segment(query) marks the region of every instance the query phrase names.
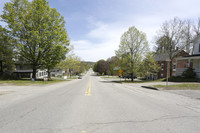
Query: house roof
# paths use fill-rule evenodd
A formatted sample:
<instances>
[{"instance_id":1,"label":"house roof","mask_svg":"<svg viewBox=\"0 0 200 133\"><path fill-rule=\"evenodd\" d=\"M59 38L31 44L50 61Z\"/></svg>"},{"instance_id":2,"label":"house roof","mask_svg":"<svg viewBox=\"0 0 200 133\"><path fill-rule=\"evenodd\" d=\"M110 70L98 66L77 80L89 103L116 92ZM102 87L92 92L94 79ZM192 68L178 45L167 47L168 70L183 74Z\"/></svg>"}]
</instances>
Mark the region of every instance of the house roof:
<instances>
[{"instance_id":1,"label":"house roof","mask_svg":"<svg viewBox=\"0 0 200 133\"><path fill-rule=\"evenodd\" d=\"M160 54L156 54L155 57L155 61L165 61L169 59L169 55L167 53L164 53Z\"/></svg>"},{"instance_id":2,"label":"house roof","mask_svg":"<svg viewBox=\"0 0 200 133\"><path fill-rule=\"evenodd\" d=\"M199 61L200 57L200 54L194 54L196 55L192 55L181 57L176 58L177 60L181 60L194 59L198 59Z\"/></svg>"},{"instance_id":3,"label":"house roof","mask_svg":"<svg viewBox=\"0 0 200 133\"><path fill-rule=\"evenodd\" d=\"M195 55L183 56L186 57L195 57L200 56L200 54L193 54Z\"/></svg>"},{"instance_id":4,"label":"house roof","mask_svg":"<svg viewBox=\"0 0 200 133\"><path fill-rule=\"evenodd\" d=\"M196 36L192 41L193 43L197 41L199 38L200 40L200 34Z\"/></svg>"},{"instance_id":5,"label":"house roof","mask_svg":"<svg viewBox=\"0 0 200 133\"><path fill-rule=\"evenodd\" d=\"M159 53L161 54L156 54L155 57L155 61L166 61L170 59L168 54L166 53ZM182 52L186 52L184 50L180 50L175 52L172 54L173 57Z\"/></svg>"}]
</instances>

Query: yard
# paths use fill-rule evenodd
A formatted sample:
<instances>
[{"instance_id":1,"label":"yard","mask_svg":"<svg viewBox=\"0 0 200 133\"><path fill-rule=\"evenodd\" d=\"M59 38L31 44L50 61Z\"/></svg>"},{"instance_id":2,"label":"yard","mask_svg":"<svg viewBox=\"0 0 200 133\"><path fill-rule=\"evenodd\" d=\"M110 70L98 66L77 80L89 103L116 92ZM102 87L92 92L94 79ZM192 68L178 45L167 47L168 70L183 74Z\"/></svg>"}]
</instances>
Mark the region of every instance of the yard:
<instances>
[{"instance_id":1,"label":"yard","mask_svg":"<svg viewBox=\"0 0 200 133\"><path fill-rule=\"evenodd\" d=\"M63 82L67 80L52 80L46 81L40 80L32 81L29 79L22 79L20 80L0 80L0 85L9 85L14 86L12 85L19 86L23 86L38 85L44 85L56 83Z\"/></svg>"},{"instance_id":2,"label":"yard","mask_svg":"<svg viewBox=\"0 0 200 133\"><path fill-rule=\"evenodd\" d=\"M152 87L158 88L166 90L200 90L200 83L182 83L184 84L171 85L165 86L167 85L153 85Z\"/></svg>"}]
</instances>

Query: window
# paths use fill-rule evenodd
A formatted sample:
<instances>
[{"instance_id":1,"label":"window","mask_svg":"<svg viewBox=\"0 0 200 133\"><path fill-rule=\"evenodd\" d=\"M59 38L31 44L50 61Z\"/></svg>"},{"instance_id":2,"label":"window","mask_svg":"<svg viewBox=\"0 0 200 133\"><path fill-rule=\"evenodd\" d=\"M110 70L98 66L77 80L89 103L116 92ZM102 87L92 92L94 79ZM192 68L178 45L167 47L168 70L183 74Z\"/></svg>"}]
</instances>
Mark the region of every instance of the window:
<instances>
[{"instance_id":1,"label":"window","mask_svg":"<svg viewBox=\"0 0 200 133\"><path fill-rule=\"evenodd\" d=\"M2 61L0 61L0 72L4 71L1 69L3 69L2 66Z\"/></svg>"},{"instance_id":2,"label":"window","mask_svg":"<svg viewBox=\"0 0 200 133\"><path fill-rule=\"evenodd\" d=\"M174 64L173 67L173 69L176 69L176 64Z\"/></svg>"},{"instance_id":3,"label":"window","mask_svg":"<svg viewBox=\"0 0 200 133\"><path fill-rule=\"evenodd\" d=\"M161 70L164 70L164 63L161 63Z\"/></svg>"},{"instance_id":4,"label":"window","mask_svg":"<svg viewBox=\"0 0 200 133\"><path fill-rule=\"evenodd\" d=\"M161 78L163 78L163 73L161 73Z\"/></svg>"},{"instance_id":5,"label":"window","mask_svg":"<svg viewBox=\"0 0 200 133\"><path fill-rule=\"evenodd\" d=\"M177 70L176 69L176 64L173 64L173 71Z\"/></svg>"},{"instance_id":6,"label":"window","mask_svg":"<svg viewBox=\"0 0 200 133\"><path fill-rule=\"evenodd\" d=\"M199 45L199 53L200 51L200 43Z\"/></svg>"}]
</instances>

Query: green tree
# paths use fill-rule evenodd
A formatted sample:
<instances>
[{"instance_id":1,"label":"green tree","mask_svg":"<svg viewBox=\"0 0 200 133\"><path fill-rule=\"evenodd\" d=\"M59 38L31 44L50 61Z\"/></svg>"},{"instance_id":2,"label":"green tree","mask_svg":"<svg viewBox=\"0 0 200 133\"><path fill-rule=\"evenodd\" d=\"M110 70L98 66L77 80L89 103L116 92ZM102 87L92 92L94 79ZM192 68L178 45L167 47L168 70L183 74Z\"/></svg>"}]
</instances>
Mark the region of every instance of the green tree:
<instances>
[{"instance_id":1,"label":"green tree","mask_svg":"<svg viewBox=\"0 0 200 133\"><path fill-rule=\"evenodd\" d=\"M80 74L81 72L81 61L79 57L72 53L73 54L68 55L65 60L59 63L56 67L59 68L63 69L67 72L69 72L69 76L76 75L76 74Z\"/></svg>"},{"instance_id":2,"label":"green tree","mask_svg":"<svg viewBox=\"0 0 200 133\"><path fill-rule=\"evenodd\" d=\"M82 61L81 63L82 65L80 66L84 68L81 68L82 73L83 72L87 71L91 68L93 68L95 63L94 62Z\"/></svg>"},{"instance_id":3,"label":"green tree","mask_svg":"<svg viewBox=\"0 0 200 133\"><path fill-rule=\"evenodd\" d=\"M66 51L69 44L69 39L65 29L65 24L64 17L59 14L54 8L50 8L49 3L45 0L34 0L30 2L27 0L13 0L13 1L6 3L4 8L3 15L1 15L3 21L7 23L13 38L14 38L18 41L15 45L15 50L20 56L26 60L26 62L32 64L33 74L33 78L36 78L36 70L39 68L44 66L44 63L46 63L46 66L50 66L47 63L52 56L58 48L57 47L65 49L61 51ZM55 65L58 62L56 61ZM62 53L65 54L65 52Z\"/></svg>"},{"instance_id":4,"label":"green tree","mask_svg":"<svg viewBox=\"0 0 200 133\"><path fill-rule=\"evenodd\" d=\"M54 68L55 68L56 65L66 58L66 55L68 50L61 45L57 45L53 47L50 51L44 58L45 58L44 67L48 69L48 78L52 78L50 76L50 70Z\"/></svg>"},{"instance_id":5,"label":"green tree","mask_svg":"<svg viewBox=\"0 0 200 133\"><path fill-rule=\"evenodd\" d=\"M143 76L148 76L150 74L157 74L157 73L160 68L160 67L156 61L155 60L155 53L151 52L148 52L143 60L141 67L140 66L141 70L140 71Z\"/></svg>"},{"instance_id":6,"label":"green tree","mask_svg":"<svg viewBox=\"0 0 200 133\"><path fill-rule=\"evenodd\" d=\"M145 33L144 33L141 31L140 31L133 26L134 27L131 27L122 35L121 40L119 47L119 48L116 52L117 57L121 60L120 65L121 63L121 69L126 73L131 74L131 80L133 83L134 75L136 75L139 71L139 70L143 55L149 50L148 46L148 42L147 42Z\"/></svg>"},{"instance_id":7,"label":"green tree","mask_svg":"<svg viewBox=\"0 0 200 133\"><path fill-rule=\"evenodd\" d=\"M3 72L10 74L14 71L14 63L13 59L14 55L12 43L13 39L10 37L9 32L9 31L4 28L1 25L0 28L0 60L2 64L0 64L2 68L1 68Z\"/></svg>"},{"instance_id":8,"label":"green tree","mask_svg":"<svg viewBox=\"0 0 200 133\"><path fill-rule=\"evenodd\" d=\"M116 75L117 75L119 70L115 70L115 69L118 65L118 58L115 56L112 57L107 59L107 62L109 66L109 75L113 75L111 76Z\"/></svg>"},{"instance_id":9,"label":"green tree","mask_svg":"<svg viewBox=\"0 0 200 133\"><path fill-rule=\"evenodd\" d=\"M109 72L109 68L108 64L105 60L101 59L103 60L99 60L97 64L97 69L100 74L105 75L103 74L107 75Z\"/></svg>"},{"instance_id":10,"label":"green tree","mask_svg":"<svg viewBox=\"0 0 200 133\"><path fill-rule=\"evenodd\" d=\"M93 67L93 71L96 72L97 72L97 62L96 62Z\"/></svg>"},{"instance_id":11,"label":"green tree","mask_svg":"<svg viewBox=\"0 0 200 133\"><path fill-rule=\"evenodd\" d=\"M93 68L94 71L100 73L98 74L105 75L103 74L107 75L111 72L109 70L109 66L108 62L102 59L97 62L96 63Z\"/></svg>"}]
</instances>

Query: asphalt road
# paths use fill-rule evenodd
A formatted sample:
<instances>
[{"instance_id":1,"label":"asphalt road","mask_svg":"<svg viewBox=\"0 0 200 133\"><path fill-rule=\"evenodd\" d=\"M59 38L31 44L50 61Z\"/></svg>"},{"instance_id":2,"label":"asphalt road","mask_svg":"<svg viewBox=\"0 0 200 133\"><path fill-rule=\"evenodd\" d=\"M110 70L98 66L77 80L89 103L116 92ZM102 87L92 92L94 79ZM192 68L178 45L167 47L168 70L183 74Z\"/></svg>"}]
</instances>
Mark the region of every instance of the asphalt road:
<instances>
[{"instance_id":1,"label":"asphalt road","mask_svg":"<svg viewBox=\"0 0 200 133\"><path fill-rule=\"evenodd\" d=\"M26 88L30 91L25 91L22 93L13 93L0 96L0 133L85 133L162 133L200 133L200 100L188 98L183 96L161 91L150 90L142 88L109 82L96 76L92 76L91 70L83 79L76 80L66 83L60 83L56 85L52 85L51 86Z\"/></svg>"}]
</instances>

